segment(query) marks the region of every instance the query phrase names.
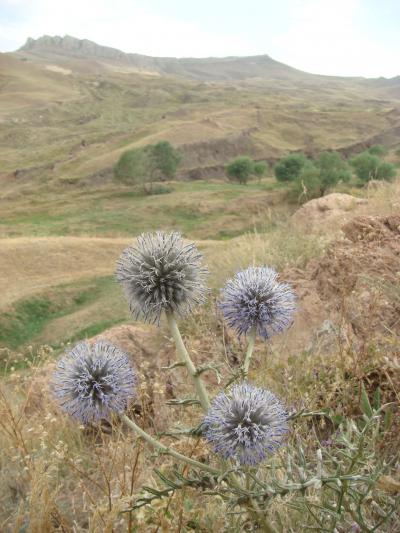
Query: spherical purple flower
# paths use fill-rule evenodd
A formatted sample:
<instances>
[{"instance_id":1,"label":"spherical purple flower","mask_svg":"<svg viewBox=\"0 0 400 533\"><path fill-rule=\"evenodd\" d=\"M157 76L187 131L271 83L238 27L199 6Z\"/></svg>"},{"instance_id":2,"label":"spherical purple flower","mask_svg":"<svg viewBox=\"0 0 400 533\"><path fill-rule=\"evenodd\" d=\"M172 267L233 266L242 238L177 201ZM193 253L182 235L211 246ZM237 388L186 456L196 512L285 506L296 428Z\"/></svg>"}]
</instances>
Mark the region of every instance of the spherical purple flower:
<instances>
[{"instance_id":1,"label":"spherical purple flower","mask_svg":"<svg viewBox=\"0 0 400 533\"><path fill-rule=\"evenodd\" d=\"M135 395L136 375L130 363L128 355L107 341L101 340L92 345L87 342L78 343L71 351L66 353L60 360L53 378L53 389L55 396L63 410L84 423L93 422L109 418L111 412L122 413L127 407L128 401Z\"/></svg>"},{"instance_id":2,"label":"spherical purple flower","mask_svg":"<svg viewBox=\"0 0 400 533\"><path fill-rule=\"evenodd\" d=\"M242 383L232 387L229 393L222 392L214 399L208 412L204 419L205 433L206 438L211 442L215 452L221 455L224 459L235 458L243 465L255 465L264 460L269 454L273 454L281 445L288 430L287 419L288 415L281 401L270 391L255 387L247 383Z\"/></svg>"},{"instance_id":3,"label":"spherical purple flower","mask_svg":"<svg viewBox=\"0 0 400 533\"><path fill-rule=\"evenodd\" d=\"M132 313L135 319L141 318L148 322L159 323L162 311L175 312L180 316L184 316L191 312L194 306L204 302L207 291L204 282L207 271L201 264L202 256L193 243L185 244L179 234L174 232L170 233L157 232L139 235L136 244L125 249L117 263L116 278L122 285Z\"/></svg>"},{"instance_id":4,"label":"spherical purple flower","mask_svg":"<svg viewBox=\"0 0 400 533\"><path fill-rule=\"evenodd\" d=\"M295 309L295 297L289 285L277 281L278 275L274 269L266 267L250 267L236 274L233 279L229 280L221 292L221 300L220 307L229 326L235 329L239 336L248 334L252 330L266 340L275 334L282 331L292 323L292 319Z\"/></svg>"}]
</instances>

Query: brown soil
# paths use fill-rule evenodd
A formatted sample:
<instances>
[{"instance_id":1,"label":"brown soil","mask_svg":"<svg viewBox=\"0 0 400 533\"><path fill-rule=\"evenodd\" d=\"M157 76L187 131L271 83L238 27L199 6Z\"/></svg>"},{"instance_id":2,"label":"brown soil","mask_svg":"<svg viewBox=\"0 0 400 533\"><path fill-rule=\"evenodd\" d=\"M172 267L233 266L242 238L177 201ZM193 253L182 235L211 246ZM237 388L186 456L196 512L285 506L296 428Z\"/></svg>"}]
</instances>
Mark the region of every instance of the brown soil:
<instances>
[{"instance_id":1,"label":"brown soil","mask_svg":"<svg viewBox=\"0 0 400 533\"><path fill-rule=\"evenodd\" d=\"M329 343L339 338L358 347L369 345L372 341L387 336L390 332L400 335L400 215L390 216L359 216L342 226L344 237L331 243L322 258L311 260L305 270L290 270L286 274L295 288L299 301L299 316L289 337L297 338L302 331L303 340L308 338L313 346L318 341L320 347L321 336L328 340L323 347L329 351ZM337 349L337 344L332 342L331 349Z\"/></svg>"},{"instance_id":2,"label":"brown soil","mask_svg":"<svg viewBox=\"0 0 400 533\"><path fill-rule=\"evenodd\" d=\"M376 332L384 333L390 331L400 333L400 215L393 215L384 217L362 216L357 217L342 227L345 238L332 244L328 249L324 257L310 266L310 273L320 297L329 304L330 308L339 312L345 312L356 335L366 340Z\"/></svg>"}]
</instances>

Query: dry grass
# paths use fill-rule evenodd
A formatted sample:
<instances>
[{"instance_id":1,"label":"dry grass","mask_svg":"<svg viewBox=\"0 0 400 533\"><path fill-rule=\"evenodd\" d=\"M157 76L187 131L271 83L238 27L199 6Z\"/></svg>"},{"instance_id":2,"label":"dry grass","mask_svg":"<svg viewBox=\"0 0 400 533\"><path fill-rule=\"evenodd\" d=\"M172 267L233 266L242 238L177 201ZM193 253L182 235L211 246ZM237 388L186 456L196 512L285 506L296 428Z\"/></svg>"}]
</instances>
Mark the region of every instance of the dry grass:
<instances>
[{"instance_id":1,"label":"dry grass","mask_svg":"<svg viewBox=\"0 0 400 533\"><path fill-rule=\"evenodd\" d=\"M11 373L0 385L0 444L1 448L0 501L0 529L8 533L25 529L29 531L124 532L186 531L192 529L206 533L217 531L235 533L240 531L234 516L227 514L223 504L191 489L175 493L131 513L124 512L140 495L140 486L161 487L153 468L160 468L165 475L171 475L172 463L165 457L156 457L152 450L123 429L116 421L99 429L81 427L62 414L54 404L48 391L49 377L54 367L52 350L42 349L28 371ZM250 378L257 385L270 388L294 408L310 410L330 407L336 417L350 416L360 415L359 384L363 381L372 399L378 384L382 392L382 402L398 402L400 391L395 359L388 361L383 350L369 350L362 355L343 342L339 336L330 339L330 356L325 355L323 345L312 351L299 351L288 360L261 343L257 345ZM198 425L200 414L193 408L169 408L164 405L172 390L175 397L184 397L190 390L182 370L174 371L171 382L159 366L174 360L169 339L165 345L165 332L146 328L140 338L146 351L132 355L140 372L140 395L130 413L151 433L175 426ZM224 380L229 367L234 368L245 347L228 337L222 342L219 323L214 320L212 310L207 307L185 325L186 334L190 334L189 347L197 364L218 362ZM325 418L317 418L295 424L288 448L293 452L301 441L311 465L320 442L329 440L334 430ZM286 505L291 497L277 501L270 509L279 531L297 533L299 520L303 523L305 517ZM375 445L378 456L393 460L399 445L395 413L393 427L382 436L376 435ZM183 438L179 441L163 438L178 450L200 460L210 460L209 450L198 440ZM396 474L393 470L386 479L379 497L394 498L399 490ZM212 376L206 380L212 391L219 390L215 380ZM387 347L396 350L394 337L387 336ZM182 468L180 473L188 475L187 468ZM382 533L396 530L383 528Z\"/></svg>"},{"instance_id":2,"label":"dry grass","mask_svg":"<svg viewBox=\"0 0 400 533\"><path fill-rule=\"evenodd\" d=\"M189 489L131 513L123 513L138 496L141 485L158 486L158 480L153 471L154 466L170 473L171 462L164 457L157 457L116 422L110 427L82 429L59 412L48 392L49 376L54 365L54 353L50 348L37 351L7 351L4 356L9 374L0 381L0 530L5 532L30 531L37 533L50 531L83 532L139 532L186 531L193 529L205 533L219 531L237 533L239 529L220 501L212 503L207 496ZM328 339L329 351L324 343L317 343L309 350L309 338L321 317L315 306L308 316L301 308L293 331L271 346L257 345L251 377L258 385L266 386L285 397L289 405L310 409L330 406L337 415L359 416L358 384L363 381L372 397L379 383L387 401L398 402L400 391L396 363L399 352L398 338L392 333L384 339L371 339L361 352L344 343L340 334ZM25 237L1 240L4 274L0 280L0 291L6 305L66 283L74 284L113 273L116 258L124 247L131 242L130 238L52 237L38 238ZM226 241L203 241L199 243L211 271L210 284L215 291L234 272L253 263L275 265L280 271L301 270L311 258L320 255L334 235L321 238L294 228L289 221L282 222L276 213L266 210L264 214L267 223L275 228L264 234L254 232ZM190 393L182 369L169 379L159 365L174 361L174 353L166 332L148 329L139 340L146 350L134 355L141 374L140 397L131 410L142 425L154 432L174 424L189 425L199 423L199 414L192 408L169 408L164 404L171 392L178 398ZM245 347L221 329L221 322L215 318L214 300L182 326L197 364L220 362L223 377L236 365ZM43 343L59 340L66 328L73 331L86 325L105 308L112 317L122 304L114 291L101 293L101 297L67 316L56 318L47 324L36 340ZM362 214L388 214L398 210L399 186L397 182L370 192L368 205L362 207ZM296 427L292 441L300 439L310 454L309 461L314 461L316 436L323 441L330 429L318 420ZM282 531L297 533L300 516L288 510L287 503L280 500L273 509L274 516L281 515ZM399 446L396 425L376 443L379 456L394 459ZM209 453L202 443L191 439L173 440L163 437L178 449L199 459L207 459ZM212 374L207 381L213 393L219 388ZM394 487L399 482L393 470ZM209 207L205 201L201 209Z\"/></svg>"},{"instance_id":3,"label":"dry grass","mask_svg":"<svg viewBox=\"0 0 400 533\"><path fill-rule=\"evenodd\" d=\"M28 238L6 239L0 241L2 259L0 283L1 301L1 306L5 307L17 300L27 298L57 285L113 274L116 259L124 247L131 243L133 239L109 239L69 237L49 238Z\"/></svg>"}]
</instances>

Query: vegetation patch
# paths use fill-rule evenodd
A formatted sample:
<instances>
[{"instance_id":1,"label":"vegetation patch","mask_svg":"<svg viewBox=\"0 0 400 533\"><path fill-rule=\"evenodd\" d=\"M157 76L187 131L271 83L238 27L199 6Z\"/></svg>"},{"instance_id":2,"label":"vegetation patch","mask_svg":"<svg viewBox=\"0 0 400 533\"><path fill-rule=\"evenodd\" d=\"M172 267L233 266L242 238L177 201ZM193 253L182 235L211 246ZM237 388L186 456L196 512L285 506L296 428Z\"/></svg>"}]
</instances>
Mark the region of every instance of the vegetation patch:
<instances>
[{"instance_id":1,"label":"vegetation patch","mask_svg":"<svg viewBox=\"0 0 400 533\"><path fill-rule=\"evenodd\" d=\"M18 301L10 310L2 314L0 321L0 346L12 349L16 349L33 342L39 336L46 326L56 319L67 316L90 305L105 294L116 289L114 280L110 275L87 282L82 282L75 284L62 285L44 295ZM75 340L98 333L109 326L110 320L103 320L81 329L74 334L71 339L65 338L59 341ZM116 318L111 325L121 320Z\"/></svg>"}]
</instances>

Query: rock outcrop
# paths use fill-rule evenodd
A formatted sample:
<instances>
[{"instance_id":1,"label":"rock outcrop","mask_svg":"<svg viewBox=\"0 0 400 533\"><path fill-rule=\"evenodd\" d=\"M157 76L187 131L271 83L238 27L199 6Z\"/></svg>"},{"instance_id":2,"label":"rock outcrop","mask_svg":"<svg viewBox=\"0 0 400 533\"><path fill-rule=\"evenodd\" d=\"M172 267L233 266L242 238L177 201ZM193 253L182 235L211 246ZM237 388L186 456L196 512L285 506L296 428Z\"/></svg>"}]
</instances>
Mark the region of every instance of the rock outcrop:
<instances>
[{"instance_id":1,"label":"rock outcrop","mask_svg":"<svg viewBox=\"0 0 400 533\"><path fill-rule=\"evenodd\" d=\"M367 200L355 197L349 194L337 193L332 193L325 196L311 200L298 209L294 214L292 218L294 224L298 227L317 233L325 233L329 230L335 228L339 229L342 225L354 217L354 212L358 207L367 203Z\"/></svg>"}]
</instances>

